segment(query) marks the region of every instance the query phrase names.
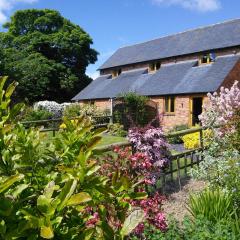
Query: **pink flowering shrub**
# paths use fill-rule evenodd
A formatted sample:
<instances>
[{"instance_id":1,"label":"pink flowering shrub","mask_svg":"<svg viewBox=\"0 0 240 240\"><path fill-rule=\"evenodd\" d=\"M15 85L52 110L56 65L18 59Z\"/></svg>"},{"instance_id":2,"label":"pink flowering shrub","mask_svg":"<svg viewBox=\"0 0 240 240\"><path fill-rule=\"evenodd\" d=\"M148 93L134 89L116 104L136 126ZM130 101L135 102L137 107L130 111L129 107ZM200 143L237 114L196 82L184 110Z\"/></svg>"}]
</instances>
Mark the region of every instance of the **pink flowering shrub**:
<instances>
[{"instance_id":1,"label":"pink flowering shrub","mask_svg":"<svg viewBox=\"0 0 240 240\"><path fill-rule=\"evenodd\" d=\"M114 177L113 172L118 171L121 176L126 176L133 182L139 183L135 185L135 192L138 193L142 192L146 192L148 186L155 184L155 174L159 168L158 166L154 165L152 161L148 155L144 152L137 152L132 155L131 148L127 147L126 148L114 147L113 153L109 153L105 156L101 157L101 165L100 174L107 176L111 179L115 178ZM166 231L167 227L166 219L162 211L162 202L166 199L158 193L147 196L147 198L140 200L131 200L127 199L125 200L131 204L133 208L140 208L144 211L145 215L145 219L147 223L152 225L162 231ZM139 235L144 231L145 223L141 222L136 228L134 232Z\"/></svg>"},{"instance_id":2,"label":"pink flowering shrub","mask_svg":"<svg viewBox=\"0 0 240 240\"><path fill-rule=\"evenodd\" d=\"M146 154L149 158L152 164L160 169L165 168L168 164L170 153L168 149L168 144L163 134L163 132L162 128L156 128L150 125L143 128L137 128L137 127L130 129L128 133L128 137L129 141L133 144L134 149L138 152L141 152Z\"/></svg>"},{"instance_id":3,"label":"pink flowering shrub","mask_svg":"<svg viewBox=\"0 0 240 240\"><path fill-rule=\"evenodd\" d=\"M101 159L102 163L101 174L106 176L111 177L113 172L118 171L123 175L127 176L131 179L137 179L142 183L138 185L138 189L142 189L145 188L145 184L150 185L155 184L155 177L154 179L153 174L157 169L152 163L149 157L145 153L137 152L133 154L131 152L131 148L127 147L126 148L114 147L113 154L109 154Z\"/></svg>"},{"instance_id":4,"label":"pink flowering shrub","mask_svg":"<svg viewBox=\"0 0 240 240\"><path fill-rule=\"evenodd\" d=\"M220 125L225 125L232 122L232 121L236 116L240 109L240 92L239 83L237 80L230 89L222 87L219 93L208 94L209 102L209 104L205 105L204 104L204 109L203 113L199 117L201 121L203 126ZM234 130L233 128L220 128L218 132L221 136L222 135L227 132Z\"/></svg>"},{"instance_id":5,"label":"pink flowering shrub","mask_svg":"<svg viewBox=\"0 0 240 240\"><path fill-rule=\"evenodd\" d=\"M166 231L168 226L167 223L164 213L160 211L162 204L162 203L165 199L166 198L162 196L158 193L157 192L154 196L143 200L132 200L131 203L133 206L137 206L142 208L145 214L147 223L150 224L163 232L165 232ZM145 223L140 223L135 230L135 234L140 235L143 233L145 227Z\"/></svg>"}]
</instances>

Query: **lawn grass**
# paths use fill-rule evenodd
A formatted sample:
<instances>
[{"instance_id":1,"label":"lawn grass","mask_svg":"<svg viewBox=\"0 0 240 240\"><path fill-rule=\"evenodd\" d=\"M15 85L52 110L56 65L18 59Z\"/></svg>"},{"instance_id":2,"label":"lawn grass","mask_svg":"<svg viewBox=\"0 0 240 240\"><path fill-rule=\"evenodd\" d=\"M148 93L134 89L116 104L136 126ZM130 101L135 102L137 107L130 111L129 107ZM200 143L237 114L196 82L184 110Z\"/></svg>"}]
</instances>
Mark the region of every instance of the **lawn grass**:
<instances>
[{"instance_id":1,"label":"lawn grass","mask_svg":"<svg viewBox=\"0 0 240 240\"><path fill-rule=\"evenodd\" d=\"M100 143L97 145L102 146L104 146L113 144L118 143L123 143L127 142L127 139L124 137L113 136L105 134L103 136L102 134L102 139Z\"/></svg>"},{"instance_id":2,"label":"lawn grass","mask_svg":"<svg viewBox=\"0 0 240 240\"><path fill-rule=\"evenodd\" d=\"M102 134L102 139L100 143L99 142L98 146L105 146L118 143L123 143L127 142L127 141L126 137L122 137L114 136L107 134ZM48 132L43 134L47 134L47 138L50 142L53 137L53 132ZM56 137L58 133L56 131Z\"/></svg>"}]
</instances>

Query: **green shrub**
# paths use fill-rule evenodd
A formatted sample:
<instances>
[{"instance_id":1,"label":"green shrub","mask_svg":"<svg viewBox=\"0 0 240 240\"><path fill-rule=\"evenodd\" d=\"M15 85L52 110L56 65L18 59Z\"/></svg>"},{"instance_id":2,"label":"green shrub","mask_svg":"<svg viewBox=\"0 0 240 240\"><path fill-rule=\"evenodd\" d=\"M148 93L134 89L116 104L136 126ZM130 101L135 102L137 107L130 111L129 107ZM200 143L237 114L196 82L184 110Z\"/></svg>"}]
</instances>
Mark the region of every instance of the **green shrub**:
<instances>
[{"instance_id":1,"label":"green shrub","mask_svg":"<svg viewBox=\"0 0 240 240\"><path fill-rule=\"evenodd\" d=\"M232 196L230 194L222 192L221 190L213 190L207 189L197 194L194 194L190 195L189 201L188 208L190 212L193 216L195 218L199 218L197 217L202 216L209 221L213 223L216 223L222 220L229 220L233 217L235 212L234 207Z\"/></svg>"},{"instance_id":2,"label":"green shrub","mask_svg":"<svg viewBox=\"0 0 240 240\"><path fill-rule=\"evenodd\" d=\"M181 226L177 221L173 219L169 219L168 231L162 232L149 225L145 228L143 236L132 236L128 239L135 240L139 240L137 239L146 240L236 240L240 239L240 230L239 225L238 229L233 222L226 220L222 220L214 224L203 217L199 216L197 219L193 220L186 216Z\"/></svg>"},{"instance_id":3,"label":"green shrub","mask_svg":"<svg viewBox=\"0 0 240 240\"><path fill-rule=\"evenodd\" d=\"M94 130L89 117L81 117L74 121L63 119L66 128L61 130L56 137L49 139L36 128L25 129L23 125L14 121L16 116L24 105L18 104L10 108L11 97L17 83L10 84L6 91L2 89L7 78L0 78L0 207L0 239L6 240L11 239L67 239L71 240L80 239L112 239L121 240L131 233L140 222L144 221L144 212L134 207L126 200L141 199L147 198L147 194L143 192L139 193L135 191L137 184L122 173L113 173L115 179L99 174L101 167L97 163L94 149L101 140L100 134L106 129Z\"/></svg>"},{"instance_id":4,"label":"green shrub","mask_svg":"<svg viewBox=\"0 0 240 240\"><path fill-rule=\"evenodd\" d=\"M180 131L186 130L189 129L188 125L178 125L174 127L169 131L170 134L173 133ZM169 138L169 143L174 144L179 144L183 143L182 136L175 136L177 137L173 137Z\"/></svg>"},{"instance_id":5,"label":"green shrub","mask_svg":"<svg viewBox=\"0 0 240 240\"><path fill-rule=\"evenodd\" d=\"M91 104L87 104L81 105L78 103L73 103L65 108L63 115L66 117L70 119L71 118L78 117L82 115L91 116L89 117L96 116L107 116L109 115L109 111L108 109L102 110L100 109L96 106Z\"/></svg>"},{"instance_id":6,"label":"green shrub","mask_svg":"<svg viewBox=\"0 0 240 240\"><path fill-rule=\"evenodd\" d=\"M108 132L110 135L122 137L126 137L127 135L127 130L126 132L123 128L123 125L119 124L120 123L116 123L114 124L108 124Z\"/></svg>"},{"instance_id":7,"label":"green shrub","mask_svg":"<svg viewBox=\"0 0 240 240\"><path fill-rule=\"evenodd\" d=\"M152 113L147 107L147 103L149 100L149 98L145 96L142 96L132 92L124 94L123 94L118 97L119 101L120 99L120 104L115 106L113 116L114 114L114 122L117 122L124 125L125 129L128 128L133 125L138 126L145 126L149 121L149 116L153 114ZM157 116L155 115L152 117L154 118ZM152 120L150 117L150 121Z\"/></svg>"},{"instance_id":8,"label":"green shrub","mask_svg":"<svg viewBox=\"0 0 240 240\"><path fill-rule=\"evenodd\" d=\"M82 113L82 107L79 103L76 103L72 104L68 106L67 105L63 113L64 116L70 119L75 117L79 117Z\"/></svg>"},{"instance_id":9,"label":"green shrub","mask_svg":"<svg viewBox=\"0 0 240 240\"><path fill-rule=\"evenodd\" d=\"M41 109L39 110L35 110L31 108L30 107L28 111L27 109L25 116L23 117L23 121L33 121L44 120L51 119L53 116L54 115L46 110Z\"/></svg>"}]
</instances>

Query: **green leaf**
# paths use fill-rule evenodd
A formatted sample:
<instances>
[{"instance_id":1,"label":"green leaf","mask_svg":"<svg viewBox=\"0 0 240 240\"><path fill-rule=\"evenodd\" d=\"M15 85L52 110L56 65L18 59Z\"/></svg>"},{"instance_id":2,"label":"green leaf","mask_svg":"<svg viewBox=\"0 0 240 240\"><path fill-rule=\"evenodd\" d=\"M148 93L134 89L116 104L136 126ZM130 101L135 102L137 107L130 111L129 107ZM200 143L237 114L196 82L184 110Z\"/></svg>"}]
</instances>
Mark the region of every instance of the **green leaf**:
<instances>
[{"instance_id":1,"label":"green leaf","mask_svg":"<svg viewBox=\"0 0 240 240\"><path fill-rule=\"evenodd\" d=\"M5 77L0 77L0 105L2 103L3 97L3 91L5 90L3 90L6 80L7 82L8 77L4 76Z\"/></svg>"},{"instance_id":2,"label":"green leaf","mask_svg":"<svg viewBox=\"0 0 240 240\"><path fill-rule=\"evenodd\" d=\"M60 203L57 209L59 210L57 211L61 211L63 209L70 198L75 190L77 185L77 180L73 179L70 179L65 185L61 191L61 192L58 197L58 198L60 201Z\"/></svg>"},{"instance_id":3,"label":"green leaf","mask_svg":"<svg viewBox=\"0 0 240 240\"><path fill-rule=\"evenodd\" d=\"M87 170L86 176L90 176L99 170L101 167L96 165L96 166L91 167L88 171Z\"/></svg>"},{"instance_id":4,"label":"green leaf","mask_svg":"<svg viewBox=\"0 0 240 240\"><path fill-rule=\"evenodd\" d=\"M78 205L83 203L88 202L92 200L91 196L87 193L86 192L82 192L77 194L70 196L72 197L68 200L67 205L69 206L74 205Z\"/></svg>"},{"instance_id":5,"label":"green leaf","mask_svg":"<svg viewBox=\"0 0 240 240\"><path fill-rule=\"evenodd\" d=\"M97 136L93 138L92 138L88 144L87 147L88 150L91 150L95 148L96 145L97 147L97 144L101 141L102 137L98 136Z\"/></svg>"},{"instance_id":6,"label":"green leaf","mask_svg":"<svg viewBox=\"0 0 240 240\"><path fill-rule=\"evenodd\" d=\"M48 239L52 239L54 237L54 233L53 232L52 227L48 226L44 226L40 228L42 229L41 230L40 234L42 238Z\"/></svg>"},{"instance_id":7,"label":"green leaf","mask_svg":"<svg viewBox=\"0 0 240 240\"><path fill-rule=\"evenodd\" d=\"M0 193L1 193L5 191L9 188L16 182L21 180L25 177L24 176L23 174L18 174L10 177L2 183L0 185Z\"/></svg>"},{"instance_id":8,"label":"green leaf","mask_svg":"<svg viewBox=\"0 0 240 240\"><path fill-rule=\"evenodd\" d=\"M95 130L93 134L93 137L97 136L101 134L107 130L107 128L99 128Z\"/></svg>"},{"instance_id":9,"label":"green leaf","mask_svg":"<svg viewBox=\"0 0 240 240\"><path fill-rule=\"evenodd\" d=\"M11 107L10 114L9 118L14 120L14 119L20 112L25 106L25 104L23 103L17 103L19 104L15 104L13 107L12 109Z\"/></svg>"},{"instance_id":10,"label":"green leaf","mask_svg":"<svg viewBox=\"0 0 240 240\"><path fill-rule=\"evenodd\" d=\"M104 220L101 224L101 227L103 231L103 234L106 240L110 240L114 239L114 231L109 224L105 221Z\"/></svg>"},{"instance_id":11,"label":"green leaf","mask_svg":"<svg viewBox=\"0 0 240 240\"><path fill-rule=\"evenodd\" d=\"M0 225L0 233L2 236L5 235L6 231L6 225L4 220L1 220Z\"/></svg>"},{"instance_id":12,"label":"green leaf","mask_svg":"<svg viewBox=\"0 0 240 240\"><path fill-rule=\"evenodd\" d=\"M139 224L144 221L144 212L141 210L135 210L128 216L124 223L120 233L122 237L124 237L130 234L138 225Z\"/></svg>"},{"instance_id":13,"label":"green leaf","mask_svg":"<svg viewBox=\"0 0 240 240\"><path fill-rule=\"evenodd\" d=\"M130 193L129 196L131 199L138 199L138 200L142 199L146 199L148 196L149 195L145 192L133 192L135 193Z\"/></svg>"},{"instance_id":14,"label":"green leaf","mask_svg":"<svg viewBox=\"0 0 240 240\"><path fill-rule=\"evenodd\" d=\"M51 205L52 199L47 198L45 195L40 195L37 200L37 206L39 210L43 215L48 216L54 215L55 210L54 206Z\"/></svg>"},{"instance_id":15,"label":"green leaf","mask_svg":"<svg viewBox=\"0 0 240 240\"><path fill-rule=\"evenodd\" d=\"M18 83L14 81L14 82L11 83L8 87L5 93L5 97L7 98L10 98L15 90L18 84Z\"/></svg>"},{"instance_id":16,"label":"green leaf","mask_svg":"<svg viewBox=\"0 0 240 240\"><path fill-rule=\"evenodd\" d=\"M54 181L52 181L48 183L44 190L44 194L46 197L47 198L51 198L53 194L54 191L58 189L58 186L56 186Z\"/></svg>"},{"instance_id":17,"label":"green leaf","mask_svg":"<svg viewBox=\"0 0 240 240\"><path fill-rule=\"evenodd\" d=\"M91 240L95 230L93 229L86 229L88 230L84 230L83 232L79 237L79 239L84 240Z\"/></svg>"},{"instance_id":18,"label":"green leaf","mask_svg":"<svg viewBox=\"0 0 240 240\"><path fill-rule=\"evenodd\" d=\"M27 189L29 185L27 184L20 184L20 185L16 187L12 194L13 197L16 198L26 189Z\"/></svg>"}]
</instances>

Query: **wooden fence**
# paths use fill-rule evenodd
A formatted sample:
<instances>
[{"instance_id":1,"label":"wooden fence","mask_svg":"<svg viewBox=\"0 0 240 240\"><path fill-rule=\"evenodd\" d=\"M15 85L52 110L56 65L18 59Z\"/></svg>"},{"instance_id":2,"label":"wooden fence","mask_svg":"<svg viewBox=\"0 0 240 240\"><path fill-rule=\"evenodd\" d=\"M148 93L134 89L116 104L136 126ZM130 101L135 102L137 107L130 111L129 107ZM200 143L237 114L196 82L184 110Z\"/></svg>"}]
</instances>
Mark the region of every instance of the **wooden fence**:
<instances>
[{"instance_id":1,"label":"wooden fence","mask_svg":"<svg viewBox=\"0 0 240 240\"><path fill-rule=\"evenodd\" d=\"M27 121L21 122L24 126L28 127L35 126L41 127L40 132L52 132L54 137L57 131L59 131L59 128L62 122L63 122L62 118L59 118L55 119L40 120L32 121ZM112 119L113 117L109 115L105 115L107 116L94 116L92 117L96 123L94 126L96 127L94 128L104 127L108 127L106 126L110 123L112 123ZM78 119L76 118L72 118L71 120Z\"/></svg>"},{"instance_id":2,"label":"wooden fence","mask_svg":"<svg viewBox=\"0 0 240 240\"><path fill-rule=\"evenodd\" d=\"M203 131L210 127L199 127L164 135L168 139L173 137L177 137L182 136L193 133L199 133L199 148L194 149L182 152L176 154L172 154L169 163L169 167L162 171L159 176L161 184L162 191L164 191L167 184L172 182L177 182L180 190L182 187L182 182L181 182L183 178L188 176L189 169L190 169L198 165L203 159L200 153L204 150ZM52 119L50 120L44 120L27 122L23 122L24 126L29 126L35 124L39 126L47 124L52 126L51 127L41 129L42 132L48 132L53 131L53 137L58 129L59 131L59 126L63 119ZM118 143L99 147L95 149L95 153L102 153L110 151L117 146L124 147L131 146L131 144L125 142L123 143ZM96 127L100 127L105 126L112 121L112 116L104 116L105 120L101 122L97 121ZM104 117L93 117L98 120Z\"/></svg>"}]
</instances>

